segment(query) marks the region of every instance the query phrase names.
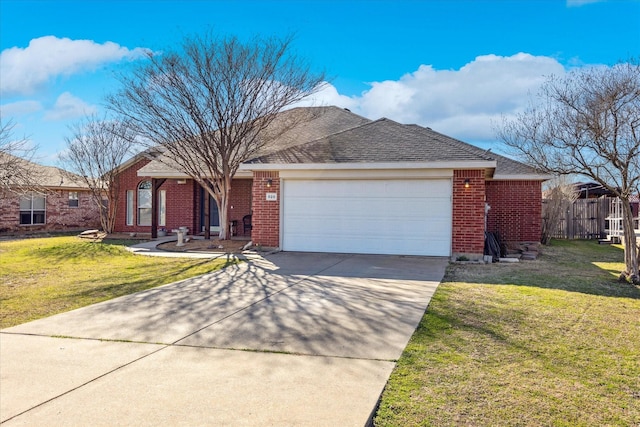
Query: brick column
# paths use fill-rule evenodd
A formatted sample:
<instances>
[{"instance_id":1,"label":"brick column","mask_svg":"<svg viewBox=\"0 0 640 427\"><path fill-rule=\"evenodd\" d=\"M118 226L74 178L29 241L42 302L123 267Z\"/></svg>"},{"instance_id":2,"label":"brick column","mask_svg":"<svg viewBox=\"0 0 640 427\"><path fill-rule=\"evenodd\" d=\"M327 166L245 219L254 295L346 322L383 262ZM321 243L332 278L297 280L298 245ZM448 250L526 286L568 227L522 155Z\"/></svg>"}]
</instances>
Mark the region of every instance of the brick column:
<instances>
[{"instance_id":1,"label":"brick column","mask_svg":"<svg viewBox=\"0 0 640 427\"><path fill-rule=\"evenodd\" d=\"M453 257L465 255L471 258L482 258L484 250L484 228L485 206L485 179L483 170L455 170L453 178L453 231L452 249Z\"/></svg>"},{"instance_id":2,"label":"brick column","mask_svg":"<svg viewBox=\"0 0 640 427\"><path fill-rule=\"evenodd\" d=\"M278 171L253 171L252 200L252 241L254 245L259 245L265 247L279 247L280 243L280 181ZM275 193L277 200L267 200L267 193Z\"/></svg>"}]
</instances>

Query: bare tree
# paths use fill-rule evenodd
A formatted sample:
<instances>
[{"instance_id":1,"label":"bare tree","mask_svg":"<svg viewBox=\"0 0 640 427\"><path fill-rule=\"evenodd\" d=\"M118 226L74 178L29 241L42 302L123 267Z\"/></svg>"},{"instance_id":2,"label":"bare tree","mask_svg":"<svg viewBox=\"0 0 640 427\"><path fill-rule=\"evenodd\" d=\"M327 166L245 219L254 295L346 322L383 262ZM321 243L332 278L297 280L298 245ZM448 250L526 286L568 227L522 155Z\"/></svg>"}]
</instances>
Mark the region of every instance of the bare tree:
<instances>
[{"instance_id":1,"label":"bare tree","mask_svg":"<svg viewBox=\"0 0 640 427\"><path fill-rule=\"evenodd\" d=\"M499 132L499 138L529 163L548 172L559 175L580 174L597 182L621 199L623 207L623 225L626 269L620 277L634 283L639 283L637 243L633 225L633 215L629 201L633 193L637 191L640 180L640 67L635 60L609 67L597 67L575 70L562 77L550 77L542 87L540 93L541 103L532 106L513 120L505 120Z\"/></svg>"},{"instance_id":2,"label":"bare tree","mask_svg":"<svg viewBox=\"0 0 640 427\"><path fill-rule=\"evenodd\" d=\"M19 193L36 190L40 190L37 174L31 162L36 151L36 147L31 145L29 140L25 137L15 139L13 132L16 123L11 120L4 122L0 116L0 190L4 190Z\"/></svg>"},{"instance_id":3,"label":"bare tree","mask_svg":"<svg viewBox=\"0 0 640 427\"><path fill-rule=\"evenodd\" d=\"M94 115L85 118L69 127L71 136L65 138L67 145L66 151L59 155L59 161L68 172L75 174L72 178L76 180L78 175L82 181L90 190L92 199L99 209L101 225L104 232L111 233L114 229L120 192L118 176L118 168L126 158L132 155L136 146L135 135L125 121L101 119ZM105 197L107 203L102 202Z\"/></svg>"},{"instance_id":4,"label":"bare tree","mask_svg":"<svg viewBox=\"0 0 640 427\"><path fill-rule=\"evenodd\" d=\"M200 184L217 202L221 225L220 238L227 239L227 212L231 182L241 163L255 155L268 141L265 131L280 111L319 89L324 81L324 75L312 73L308 64L290 52L292 39L257 38L245 43L234 37L219 38L207 32L204 36L187 37L183 40L181 50L168 50L157 56L150 53L148 63L134 70L133 75L121 77L122 90L108 98L111 109L129 118L139 133L165 154L158 159L183 172ZM207 226L204 235L209 238Z\"/></svg>"},{"instance_id":5,"label":"bare tree","mask_svg":"<svg viewBox=\"0 0 640 427\"><path fill-rule=\"evenodd\" d=\"M568 208L577 200L579 193L574 184L567 182L566 175L556 177L548 186L547 196L545 199L546 204L544 209L545 217L542 227L542 234L541 243L548 245L559 226L562 218L566 213Z\"/></svg>"}]
</instances>

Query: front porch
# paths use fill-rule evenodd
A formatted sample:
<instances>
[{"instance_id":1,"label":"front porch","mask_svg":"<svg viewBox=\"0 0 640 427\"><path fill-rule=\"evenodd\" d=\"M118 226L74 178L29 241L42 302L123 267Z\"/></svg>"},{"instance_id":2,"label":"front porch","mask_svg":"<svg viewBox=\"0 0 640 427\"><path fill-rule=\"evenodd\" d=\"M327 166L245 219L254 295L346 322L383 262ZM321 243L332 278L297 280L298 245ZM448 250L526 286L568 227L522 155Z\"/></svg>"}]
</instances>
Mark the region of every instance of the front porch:
<instances>
[{"instance_id":1,"label":"front porch","mask_svg":"<svg viewBox=\"0 0 640 427\"><path fill-rule=\"evenodd\" d=\"M143 233L147 231L152 239L171 234L173 230L184 228L188 229L187 235L196 236L217 237L221 230L220 216L216 202L202 187L192 180L183 180L167 178L152 178L150 184L150 227L142 231L139 226L136 231ZM252 225L252 178L233 178L229 199L227 214L227 229L229 237L233 240L249 241L251 237Z\"/></svg>"}]
</instances>

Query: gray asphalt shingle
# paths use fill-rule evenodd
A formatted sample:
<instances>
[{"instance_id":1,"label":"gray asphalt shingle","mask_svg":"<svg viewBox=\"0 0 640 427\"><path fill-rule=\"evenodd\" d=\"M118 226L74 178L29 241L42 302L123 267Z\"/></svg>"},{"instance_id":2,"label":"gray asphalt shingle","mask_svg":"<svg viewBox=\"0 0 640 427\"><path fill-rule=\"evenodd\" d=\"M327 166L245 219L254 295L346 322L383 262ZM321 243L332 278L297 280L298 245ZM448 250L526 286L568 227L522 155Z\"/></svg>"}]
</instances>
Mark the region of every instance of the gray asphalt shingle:
<instances>
[{"instance_id":1,"label":"gray asphalt shingle","mask_svg":"<svg viewBox=\"0 0 640 427\"><path fill-rule=\"evenodd\" d=\"M372 121L344 109L329 105L329 107L301 107L282 112L263 137L269 140L256 156L244 163L249 165L255 164L360 163L431 162L497 161L497 166L495 173L503 176L534 175L539 174L536 170L524 164L415 124L406 125L384 118ZM171 162L154 160L141 169L141 173L152 175L175 172L175 168L166 164Z\"/></svg>"}]
</instances>

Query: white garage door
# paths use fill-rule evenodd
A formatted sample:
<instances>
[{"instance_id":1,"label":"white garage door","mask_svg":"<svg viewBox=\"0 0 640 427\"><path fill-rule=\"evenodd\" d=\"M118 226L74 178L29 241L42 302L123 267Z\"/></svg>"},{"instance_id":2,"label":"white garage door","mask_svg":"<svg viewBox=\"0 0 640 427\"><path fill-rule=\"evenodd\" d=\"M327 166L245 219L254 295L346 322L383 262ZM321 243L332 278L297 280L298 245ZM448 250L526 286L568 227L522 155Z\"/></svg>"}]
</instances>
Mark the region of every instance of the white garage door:
<instances>
[{"instance_id":1,"label":"white garage door","mask_svg":"<svg viewBox=\"0 0 640 427\"><path fill-rule=\"evenodd\" d=\"M451 181L447 179L414 179L410 180L285 180L282 191L283 249L289 251L324 252L449 256L451 249Z\"/></svg>"}]
</instances>

